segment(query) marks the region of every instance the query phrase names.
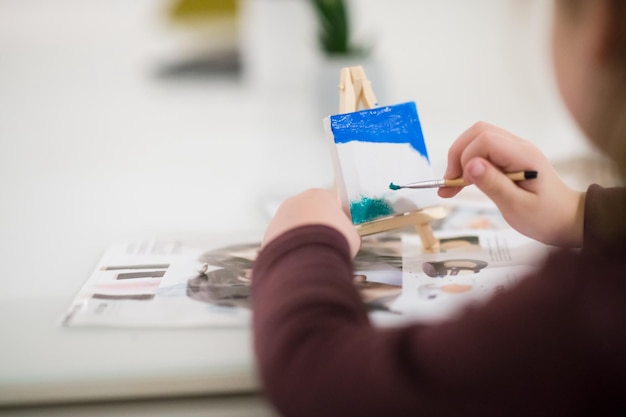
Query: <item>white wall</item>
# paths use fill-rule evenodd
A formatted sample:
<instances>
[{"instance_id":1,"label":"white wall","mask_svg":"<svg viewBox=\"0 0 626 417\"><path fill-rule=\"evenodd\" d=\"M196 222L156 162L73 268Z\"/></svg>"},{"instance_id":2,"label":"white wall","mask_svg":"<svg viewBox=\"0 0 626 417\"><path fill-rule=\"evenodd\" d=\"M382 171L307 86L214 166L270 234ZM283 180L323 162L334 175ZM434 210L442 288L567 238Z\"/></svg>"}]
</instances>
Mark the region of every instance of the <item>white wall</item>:
<instances>
[{"instance_id":1,"label":"white wall","mask_svg":"<svg viewBox=\"0 0 626 417\"><path fill-rule=\"evenodd\" d=\"M411 100L417 101L433 161L443 160L450 144L462 131L476 121L482 120L499 125L538 144L550 157L559 158L587 150L586 144L561 103L554 83L551 63L550 38L551 0L534 0L353 0L349 2L356 40L372 47L374 62L364 62L365 67L379 83L373 85L381 105ZM244 22L244 38L252 51L250 55L253 77L260 75L259 83L275 90L277 84L296 92L305 83L315 81L318 58L315 54L315 23L307 1L248 0Z\"/></svg>"},{"instance_id":2,"label":"white wall","mask_svg":"<svg viewBox=\"0 0 626 417\"><path fill-rule=\"evenodd\" d=\"M0 253L14 254L0 264L0 277L12 280L7 294L57 291L65 293L80 286L102 252L112 241L175 236L185 232L205 235L264 229L268 216L267 204L311 186L330 187L333 177L328 146L324 139L319 103L321 91L330 91L331 101L335 99L337 78L322 82L315 40L315 19L306 0L242 0L241 37L247 66L245 83L224 79L164 81L155 75L172 43L172 31L162 15L168 0L0 0ZM585 149L557 99L549 70L545 26L549 12L548 0L352 0L357 37L373 44L377 70L369 72L381 104L415 100L418 104L432 160L442 170L449 144L474 121L484 120L499 124L541 145L555 160ZM46 270L67 270L67 288L46 280ZM26 273L30 279L9 279ZM29 277L41 277L34 286Z\"/></svg>"},{"instance_id":3,"label":"white wall","mask_svg":"<svg viewBox=\"0 0 626 417\"><path fill-rule=\"evenodd\" d=\"M563 140L570 134L571 147L579 146L577 134L563 110L553 83L550 50L549 27L551 15L551 2L544 0L484 0L410 1L397 0L384 3L390 6L380 11L380 2L372 1L353 2L364 27L358 29L365 35L370 32L379 34L376 52L378 59L384 62L390 74L390 100L415 99L422 109L425 129L429 131L435 153L444 152L450 140L476 120L482 120L497 124L537 143L549 153L557 154L563 150Z\"/></svg>"},{"instance_id":4,"label":"white wall","mask_svg":"<svg viewBox=\"0 0 626 417\"><path fill-rule=\"evenodd\" d=\"M172 32L162 16L168 1L5 0L0 3L0 153L1 193L15 203L1 207L3 217L31 212L37 201L50 201L48 210L69 225L84 221L84 230L101 228L112 233L128 230L129 223L138 231L159 228L179 230L246 228L261 224L267 217L258 209L269 194L283 196L311 186L328 186L333 179L318 106L319 92L329 88L334 95L338 79L320 83L314 14L306 0L242 0L241 37L247 68L245 84L219 79L166 82L154 76ZM355 0L351 1L356 38L372 45L376 68L371 74L381 104L415 100L418 104L432 159L441 169L449 144L477 119L499 124L539 144L554 158L585 149L556 97L549 67L546 25L550 8L548 0ZM73 189L83 194L69 211L62 203L75 197ZM201 203L214 196L222 196L230 204ZM168 195L158 204L153 204L153 195ZM73 184L71 189L58 188L56 184ZM7 219L7 224L17 228L18 223Z\"/></svg>"}]
</instances>

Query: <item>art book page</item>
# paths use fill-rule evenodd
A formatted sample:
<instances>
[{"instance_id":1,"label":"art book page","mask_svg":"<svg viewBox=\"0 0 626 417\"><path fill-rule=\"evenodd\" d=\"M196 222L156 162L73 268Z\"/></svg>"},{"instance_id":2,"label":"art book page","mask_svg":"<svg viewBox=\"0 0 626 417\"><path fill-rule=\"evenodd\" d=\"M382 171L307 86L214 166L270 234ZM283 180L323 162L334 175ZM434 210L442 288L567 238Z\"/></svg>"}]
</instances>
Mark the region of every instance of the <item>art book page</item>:
<instances>
[{"instance_id":1,"label":"art book page","mask_svg":"<svg viewBox=\"0 0 626 417\"><path fill-rule=\"evenodd\" d=\"M114 244L108 248L68 309L62 320L63 326L135 327L244 326L250 322L250 310L240 307L238 303L248 295L232 294L216 298L216 291L225 286L232 286L221 271L226 270L229 276L238 274L239 270L223 268L224 263L215 258L215 265L204 266L202 260L204 255L214 253L213 249L188 248L177 242L147 242ZM234 252L230 255L234 260L238 254ZM210 282L209 273L215 275ZM239 246L248 248L247 243Z\"/></svg>"},{"instance_id":2,"label":"art book page","mask_svg":"<svg viewBox=\"0 0 626 417\"><path fill-rule=\"evenodd\" d=\"M217 327L243 327L251 325L251 275L252 265L261 247L260 242L245 242L209 248L190 248L176 242L141 242L115 244L108 248L62 318L62 325L69 327L91 326L102 327L185 327L194 326ZM389 312L389 305L401 294L402 276L402 242L399 235L386 236L381 235L364 239L361 249L355 260L354 283L361 295L366 309L370 312Z\"/></svg>"},{"instance_id":3,"label":"art book page","mask_svg":"<svg viewBox=\"0 0 626 417\"><path fill-rule=\"evenodd\" d=\"M251 272L253 263L261 247L260 242L251 241L204 248L188 247L178 242L152 242L113 244L104 254L62 318L62 325L70 327L90 326L105 327L246 327L251 323ZM362 238L362 245L354 261L353 281L374 324L378 326L396 325L414 321L428 322L449 318L471 303L481 303L514 285L533 269L548 247L523 236L509 228L494 230L458 229L435 232L440 241L439 252L425 254L417 234L396 231L376 234ZM452 225L466 224L455 221Z\"/></svg>"},{"instance_id":4,"label":"art book page","mask_svg":"<svg viewBox=\"0 0 626 417\"><path fill-rule=\"evenodd\" d=\"M483 303L499 293L512 287L535 269L542 259L549 252L549 247L522 235L512 229L494 230L469 230L443 231L435 234L440 240L440 250L436 253L423 253L420 239L414 235L403 235L403 265L402 294L391 306L392 310L400 312L406 320L428 322L447 319L460 312L469 305Z\"/></svg>"}]
</instances>

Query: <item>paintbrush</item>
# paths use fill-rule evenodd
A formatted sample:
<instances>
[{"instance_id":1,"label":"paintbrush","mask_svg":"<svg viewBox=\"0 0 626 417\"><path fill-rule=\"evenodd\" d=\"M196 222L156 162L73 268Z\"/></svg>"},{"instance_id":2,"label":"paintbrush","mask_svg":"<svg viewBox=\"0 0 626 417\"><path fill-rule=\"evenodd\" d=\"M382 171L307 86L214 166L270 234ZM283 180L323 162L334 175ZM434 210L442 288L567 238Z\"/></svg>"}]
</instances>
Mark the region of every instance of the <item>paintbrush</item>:
<instances>
[{"instance_id":1,"label":"paintbrush","mask_svg":"<svg viewBox=\"0 0 626 417\"><path fill-rule=\"evenodd\" d=\"M388 185L391 190L398 190L404 188L416 189L429 188L454 187L462 187L468 185L463 178L456 178L454 179L437 179L417 182L401 185L395 185L393 182ZM513 181L520 181L534 179L539 175L537 171L528 170L526 171L522 171L510 173L507 173L506 176Z\"/></svg>"}]
</instances>

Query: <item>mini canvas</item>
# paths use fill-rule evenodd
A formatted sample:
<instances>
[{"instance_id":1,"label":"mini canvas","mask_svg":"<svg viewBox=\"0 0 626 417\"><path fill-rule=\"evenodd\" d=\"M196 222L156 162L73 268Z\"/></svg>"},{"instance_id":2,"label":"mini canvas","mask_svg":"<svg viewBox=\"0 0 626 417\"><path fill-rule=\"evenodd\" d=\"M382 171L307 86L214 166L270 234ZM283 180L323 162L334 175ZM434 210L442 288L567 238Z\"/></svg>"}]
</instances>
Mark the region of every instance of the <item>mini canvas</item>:
<instances>
[{"instance_id":1,"label":"mini canvas","mask_svg":"<svg viewBox=\"0 0 626 417\"><path fill-rule=\"evenodd\" d=\"M356 225L395 215L411 212L437 204L436 190L430 189L409 189L393 190L389 188L390 183L400 184L433 179L433 174L415 103L408 102L401 104L379 107L348 113L328 116L324 120L326 135L331 141L336 183L343 207Z\"/></svg>"}]
</instances>

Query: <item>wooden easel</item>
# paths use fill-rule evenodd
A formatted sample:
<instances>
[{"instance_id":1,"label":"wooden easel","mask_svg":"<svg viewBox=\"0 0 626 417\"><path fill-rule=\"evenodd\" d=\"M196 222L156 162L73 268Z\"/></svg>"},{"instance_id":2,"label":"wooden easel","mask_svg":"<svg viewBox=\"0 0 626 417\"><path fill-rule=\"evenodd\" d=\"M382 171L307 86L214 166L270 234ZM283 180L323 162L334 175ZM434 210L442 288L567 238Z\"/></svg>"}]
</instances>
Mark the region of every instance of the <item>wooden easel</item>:
<instances>
[{"instance_id":1,"label":"wooden easel","mask_svg":"<svg viewBox=\"0 0 626 417\"><path fill-rule=\"evenodd\" d=\"M405 227L414 226L420 238L424 251L436 251L439 245L439 239L435 239L430 222L444 218L448 212L444 207L435 206L416 211L387 217L364 223L355 226L360 235L364 236ZM361 105L365 110L377 106L377 101L369 81L362 66L342 67L340 74L339 94L340 114L358 111Z\"/></svg>"}]
</instances>

